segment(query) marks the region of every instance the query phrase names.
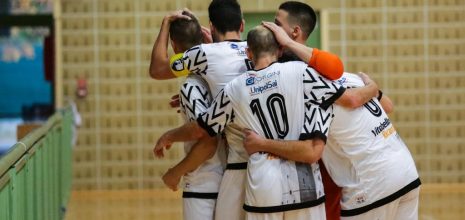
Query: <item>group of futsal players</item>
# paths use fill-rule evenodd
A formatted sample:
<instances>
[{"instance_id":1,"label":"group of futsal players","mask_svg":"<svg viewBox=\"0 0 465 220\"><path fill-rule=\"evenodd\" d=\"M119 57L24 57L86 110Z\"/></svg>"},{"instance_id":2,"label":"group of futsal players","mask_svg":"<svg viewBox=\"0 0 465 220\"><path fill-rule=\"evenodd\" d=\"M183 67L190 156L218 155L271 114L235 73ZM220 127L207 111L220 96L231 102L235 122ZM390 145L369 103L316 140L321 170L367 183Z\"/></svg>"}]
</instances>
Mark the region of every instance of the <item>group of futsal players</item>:
<instances>
[{"instance_id":1,"label":"group of futsal players","mask_svg":"<svg viewBox=\"0 0 465 220\"><path fill-rule=\"evenodd\" d=\"M246 41L241 40L244 23L239 3L235 0L213 0L208 7L210 29L202 27L193 14L186 9L173 12L165 17L153 48L149 74L156 79L168 79L187 76L180 90L179 98L172 101L175 107L178 101L186 124L168 131L160 137L154 149L155 156L161 158L174 142L185 142L186 156L177 164L168 170L162 178L165 183L171 190L175 190L183 177L183 209L184 219L202 220L283 219L390 219L409 220L418 218L418 201L420 181L412 156L394 128L386 113L392 111L392 103L378 88L377 84L366 75L346 73L339 58L327 52L305 46L305 42L315 27L317 17L313 9L305 3L290 1L282 3L277 11L274 23L264 22L248 32ZM168 58L168 46L170 42L176 55Z\"/></svg>"}]
</instances>

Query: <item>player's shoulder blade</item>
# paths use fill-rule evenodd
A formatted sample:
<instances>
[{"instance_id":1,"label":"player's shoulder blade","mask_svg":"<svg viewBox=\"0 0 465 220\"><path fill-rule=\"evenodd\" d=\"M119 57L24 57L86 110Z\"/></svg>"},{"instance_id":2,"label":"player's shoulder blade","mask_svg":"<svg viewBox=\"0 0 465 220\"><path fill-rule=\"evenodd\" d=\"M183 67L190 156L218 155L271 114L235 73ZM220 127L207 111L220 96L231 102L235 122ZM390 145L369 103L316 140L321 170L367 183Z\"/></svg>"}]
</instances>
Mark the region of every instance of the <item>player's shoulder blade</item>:
<instances>
[{"instance_id":1,"label":"player's shoulder blade","mask_svg":"<svg viewBox=\"0 0 465 220\"><path fill-rule=\"evenodd\" d=\"M361 78L356 74L345 72L344 72L340 79L336 80L337 83L345 87L351 88L352 87L359 87L364 85L364 84Z\"/></svg>"},{"instance_id":2,"label":"player's shoulder blade","mask_svg":"<svg viewBox=\"0 0 465 220\"><path fill-rule=\"evenodd\" d=\"M214 43L210 44L206 44L204 47L206 52L210 54L216 54L220 56L230 56L234 55L241 56L246 56L245 49L247 47L247 43L242 41L238 42L234 41L224 41L222 42Z\"/></svg>"},{"instance_id":3,"label":"player's shoulder blade","mask_svg":"<svg viewBox=\"0 0 465 220\"><path fill-rule=\"evenodd\" d=\"M286 62L280 63L281 66L284 66L280 68L286 69L293 72L296 71L303 71L307 68L309 68L307 64L305 62L299 61L290 61Z\"/></svg>"}]
</instances>

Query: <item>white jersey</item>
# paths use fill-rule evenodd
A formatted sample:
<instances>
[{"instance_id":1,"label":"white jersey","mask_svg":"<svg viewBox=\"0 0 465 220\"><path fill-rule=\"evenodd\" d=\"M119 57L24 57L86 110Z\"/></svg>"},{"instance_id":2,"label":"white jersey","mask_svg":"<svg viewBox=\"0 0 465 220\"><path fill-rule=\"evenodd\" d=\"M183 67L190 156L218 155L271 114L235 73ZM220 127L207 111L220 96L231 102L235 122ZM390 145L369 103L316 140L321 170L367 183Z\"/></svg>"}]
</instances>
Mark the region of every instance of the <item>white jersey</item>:
<instances>
[{"instance_id":1,"label":"white jersey","mask_svg":"<svg viewBox=\"0 0 465 220\"><path fill-rule=\"evenodd\" d=\"M247 42L224 41L222 42L207 44L202 44L191 48L184 53L183 61L186 68L188 70L192 73L199 75L207 82L212 93L213 97L229 82L241 74L247 71L250 63L246 56L245 49L247 46Z\"/></svg>"},{"instance_id":2,"label":"white jersey","mask_svg":"<svg viewBox=\"0 0 465 220\"><path fill-rule=\"evenodd\" d=\"M222 161L224 161L224 155L222 138L219 138L217 150L214 156L201 165L195 170L189 173L184 176L184 192L183 197L194 198L216 198L223 173L223 166ZM180 104L185 122L195 121L198 115L204 113L210 104L212 99L208 87L203 79L195 75L189 75L186 79L185 83L182 85L180 93ZM188 153L196 142L186 142L184 145L185 153ZM198 194L203 192L203 195Z\"/></svg>"},{"instance_id":3,"label":"white jersey","mask_svg":"<svg viewBox=\"0 0 465 220\"><path fill-rule=\"evenodd\" d=\"M356 109L348 109L334 104L334 117L331 125L326 147L322 157L328 172L336 184L342 188L341 215L346 216L356 215L385 204L403 195L420 184L419 178L414 161L408 149L402 140L376 98L374 98L363 106ZM347 88L364 86L363 82L356 74L344 73L338 82Z\"/></svg>"},{"instance_id":4,"label":"white jersey","mask_svg":"<svg viewBox=\"0 0 465 220\"><path fill-rule=\"evenodd\" d=\"M228 127L233 126L237 127L240 131L244 128L248 128L267 138L290 140L306 139L323 134L331 120L331 104L343 93L344 88L324 78L306 64L302 62L288 62L286 63L273 63L268 67L258 71L249 71L230 82L218 95L205 115L198 119L199 124L212 136L222 132ZM250 212L278 212L311 207L324 203L324 194L318 164L306 164L282 159L267 153L254 153L248 161L248 176L244 209ZM307 108L313 114L306 121L304 112ZM240 146L232 146L242 148L242 133L239 133Z\"/></svg>"},{"instance_id":5,"label":"white jersey","mask_svg":"<svg viewBox=\"0 0 465 220\"><path fill-rule=\"evenodd\" d=\"M226 84L241 74L244 73L251 68L251 64L246 55L245 50L247 46L247 42L227 41L208 44L202 44L191 48L184 53L182 61L186 69L192 73L200 76L206 81L210 89L212 96L215 97L219 91L223 89ZM244 163L248 160L248 155L242 147L229 147L227 161L231 164L237 164ZM234 127L229 127L226 131L227 146L241 146L242 144L242 131L238 130ZM245 169L243 166L239 169ZM239 151L234 151L235 149Z\"/></svg>"}]
</instances>

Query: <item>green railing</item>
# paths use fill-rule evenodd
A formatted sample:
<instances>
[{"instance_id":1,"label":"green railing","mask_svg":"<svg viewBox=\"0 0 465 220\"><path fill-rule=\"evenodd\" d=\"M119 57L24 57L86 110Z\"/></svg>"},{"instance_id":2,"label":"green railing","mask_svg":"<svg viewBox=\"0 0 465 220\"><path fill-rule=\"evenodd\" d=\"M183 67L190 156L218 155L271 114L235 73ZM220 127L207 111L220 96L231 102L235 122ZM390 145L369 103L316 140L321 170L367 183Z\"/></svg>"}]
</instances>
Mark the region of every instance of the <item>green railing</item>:
<instances>
[{"instance_id":1,"label":"green railing","mask_svg":"<svg viewBox=\"0 0 465 220\"><path fill-rule=\"evenodd\" d=\"M13 146L7 154L0 158L0 220L57 220L64 219L64 213L70 195L71 183L71 176L72 154L71 144L72 126L72 113L69 108L58 112L48 119L46 123L26 136Z\"/></svg>"}]
</instances>

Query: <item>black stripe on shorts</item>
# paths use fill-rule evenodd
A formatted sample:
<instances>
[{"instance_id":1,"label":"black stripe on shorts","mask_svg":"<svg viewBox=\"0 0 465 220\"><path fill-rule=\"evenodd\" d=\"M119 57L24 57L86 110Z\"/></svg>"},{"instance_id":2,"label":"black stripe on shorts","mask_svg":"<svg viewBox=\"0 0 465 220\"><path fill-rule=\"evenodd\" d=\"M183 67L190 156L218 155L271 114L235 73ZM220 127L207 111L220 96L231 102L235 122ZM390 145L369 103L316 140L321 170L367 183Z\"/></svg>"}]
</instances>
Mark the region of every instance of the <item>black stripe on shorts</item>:
<instances>
[{"instance_id":1,"label":"black stripe on shorts","mask_svg":"<svg viewBox=\"0 0 465 220\"><path fill-rule=\"evenodd\" d=\"M259 213L269 213L282 212L286 211L295 210L313 207L317 206L324 203L325 199L325 195L319 198L320 199L300 203L290 204L275 206L260 207L250 206L245 204L243 205L243 209L248 212Z\"/></svg>"},{"instance_id":2,"label":"black stripe on shorts","mask_svg":"<svg viewBox=\"0 0 465 220\"><path fill-rule=\"evenodd\" d=\"M226 167L227 170L240 170L247 169L247 162L242 162L244 163L228 163Z\"/></svg>"},{"instance_id":3,"label":"black stripe on shorts","mask_svg":"<svg viewBox=\"0 0 465 220\"><path fill-rule=\"evenodd\" d=\"M394 193L369 205L354 209L346 210L341 210L341 215L342 217L346 217L358 215L362 214L376 208L380 207L389 203L397 199L406 194L412 190L415 189L421 185L421 182L419 178L418 178L401 189Z\"/></svg>"},{"instance_id":4,"label":"black stripe on shorts","mask_svg":"<svg viewBox=\"0 0 465 220\"><path fill-rule=\"evenodd\" d=\"M189 198L206 199L217 199L218 195L218 193L209 193L191 192L183 192L182 198Z\"/></svg>"}]
</instances>

